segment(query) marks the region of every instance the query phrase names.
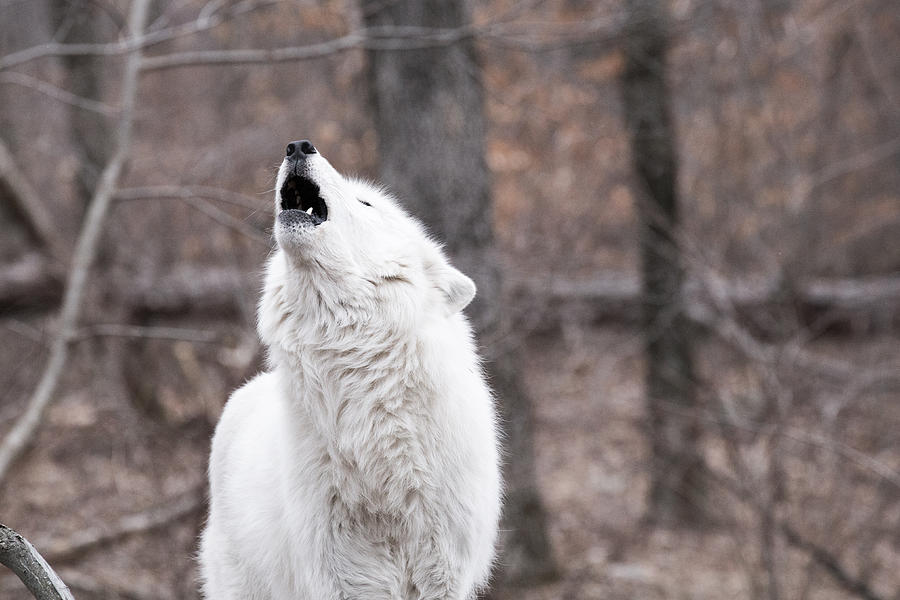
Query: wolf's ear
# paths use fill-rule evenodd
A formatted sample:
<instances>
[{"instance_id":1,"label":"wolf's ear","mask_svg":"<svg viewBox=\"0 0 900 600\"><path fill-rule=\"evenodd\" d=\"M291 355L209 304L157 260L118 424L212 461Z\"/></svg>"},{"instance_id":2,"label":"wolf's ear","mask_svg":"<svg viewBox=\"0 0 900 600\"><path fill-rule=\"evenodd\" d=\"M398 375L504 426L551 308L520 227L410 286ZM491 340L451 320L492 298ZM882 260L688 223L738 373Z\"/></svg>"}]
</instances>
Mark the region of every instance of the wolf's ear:
<instances>
[{"instance_id":1,"label":"wolf's ear","mask_svg":"<svg viewBox=\"0 0 900 600\"><path fill-rule=\"evenodd\" d=\"M476 291L476 286L471 279L444 261L432 263L426 266L426 271L431 284L441 292L446 302L449 315L458 312L465 308L474 298Z\"/></svg>"}]
</instances>

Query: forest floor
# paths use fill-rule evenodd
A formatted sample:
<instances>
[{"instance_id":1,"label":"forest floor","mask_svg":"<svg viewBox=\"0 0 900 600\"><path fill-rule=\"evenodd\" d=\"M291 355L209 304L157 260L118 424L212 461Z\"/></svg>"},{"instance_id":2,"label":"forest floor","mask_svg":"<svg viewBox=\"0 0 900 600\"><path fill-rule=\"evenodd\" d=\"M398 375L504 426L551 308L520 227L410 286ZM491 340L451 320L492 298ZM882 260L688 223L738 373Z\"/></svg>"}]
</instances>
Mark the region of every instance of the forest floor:
<instances>
[{"instance_id":1,"label":"forest floor","mask_svg":"<svg viewBox=\"0 0 900 600\"><path fill-rule=\"evenodd\" d=\"M607 325L589 328L570 327L557 334L528 338L523 368L536 405L536 451L539 484L550 515L550 533L561 576L558 581L521 590L508 590L494 594L496 600L671 598L709 599L757 597L748 541L733 529L712 524L699 530L653 527L644 520L648 448L645 442L641 378L640 340L632 328ZM203 483L210 427L206 418L185 418L178 427L152 422L115 393L66 392L50 410L33 451L11 474L0 494L0 519L29 537L41 549L49 552L88 524L104 527L121 516L159 505L165 499L189 494ZM172 600L196 598L195 545L205 509L201 507L166 527L106 544L54 561L61 575L70 582L78 600L117 598ZM809 564L786 553L789 563L785 599L803 596L789 585L800 586ZM8 573L0 577L0 597L13 600L29 598ZM810 597L829 600L847 596L827 586L814 587ZM883 343L900 349L895 339Z\"/></svg>"}]
</instances>

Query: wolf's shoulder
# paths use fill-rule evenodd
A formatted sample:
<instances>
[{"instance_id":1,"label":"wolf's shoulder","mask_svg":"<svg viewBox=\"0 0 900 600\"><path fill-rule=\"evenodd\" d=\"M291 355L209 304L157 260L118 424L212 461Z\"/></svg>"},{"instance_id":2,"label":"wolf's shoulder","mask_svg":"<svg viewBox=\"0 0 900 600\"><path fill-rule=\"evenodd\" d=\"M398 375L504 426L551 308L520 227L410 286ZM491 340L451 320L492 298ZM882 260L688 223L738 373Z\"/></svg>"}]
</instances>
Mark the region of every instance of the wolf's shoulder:
<instances>
[{"instance_id":1,"label":"wolf's shoulder","mask_svg":"<svg viewBox=\"0 0 900 600\"><path fill-rule=\"evenodd\" d=\"M275 408L278 391L277 377L271 372L264 372L257 375L232 393L226 403L214 434L212 444L210 470L213 480L217 479L216 474L224 470L231 449L240 439L242 434L253 428L252 424L264 413Z\"/></svg>"},{"instance_id":2,"label":"wolf's shoulder","mask_svg":"<svg viewBox=\"0 0 900 600\"><path fill-rule=\"evenodd\" d=\"M277 378L273 372L262 372L249 380L231 394L224 408L219 427L227 428L231 426L230 422L236 420L240 421L247 413L258 409L278 393Z\"/></svg>"}]
</instances>

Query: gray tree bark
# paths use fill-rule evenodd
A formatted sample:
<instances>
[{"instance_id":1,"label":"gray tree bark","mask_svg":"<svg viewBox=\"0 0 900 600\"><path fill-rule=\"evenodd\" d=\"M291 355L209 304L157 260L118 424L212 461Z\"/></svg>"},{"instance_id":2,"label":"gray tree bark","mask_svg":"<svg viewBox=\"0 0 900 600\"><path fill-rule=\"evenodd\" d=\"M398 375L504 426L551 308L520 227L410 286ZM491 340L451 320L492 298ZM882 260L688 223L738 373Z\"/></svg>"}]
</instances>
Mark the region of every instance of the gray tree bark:
<instances>
[{"instance_id":1,"label":"gray tree bark","mask_svg":"<svg viewBox=\"0 0 900 600\"><path fill-rule=\"evenodd\" d=\"M68 588L50 566L30 543L18 533L4 525L0 524L0 562L14 572L37 600L75 600Z\"/></svg>"},{"instance_id":2,"label":"gray tree bark","mask_svg":"<svg viewBox=\"0 0 900 600\"><path fill-rule=\"evenodd\" d=\"M111 158L113 150L109 141L114 135L115 120L104 115L74 106L69 106L70 143L74 146L79 158L76 187L80 204L86 206L90 200L98 183L101 171ZM109 39L115 39L116 25L111 15L100 8L100 4L86 0L51 0L51 7L60 41L68 43L96 43ZM109 69L109 59L102 56L63 56L61 61L66 71L65 89L81 97L99 101L103 101L104 75Z\"/></svg>"},{"instance_id":3,"label":"gray tree bark","mask_svg":"<svg viewBox=\"0 0 900 600\"><path fill-rule=\"evenodd\" d=\"M484 99L479 66L471 38L443 46L409 50L368 49L371 100L378 139L380 177L427 226L443 240L456 265L476 282L478 293L468 311L487 354L486 370L497 397L505 431L505 476L506 491L499 582L517 584L547 578L556 573L546 529L546 515L536 484L533 443L531 402L518 376L519 352L502 334L508 315L501 310L503 279L494 242L490 180L484 153L485 124L483 110ZM457 28L469 24L469 10L465 0L361 0L366 27L409 26L436 28Z\"/></svg>"},{"instance_id":4,"label":"gray tree bark","mask_svg":"<svg viewBox=\"0 0 900 600\"><path fill-rule=\"evenodd\" d=\"M657 0L627 0L628 22L624 42L625 66L621 83L626 124L630 136L632 161L636 179L636 195L641 228L640 240L643 287L642 322L645 338L646 373L645 379L651 453L651 481L648 506L650 518L671 523L687 524L698 521L702 511L702 461L698 444L699 428L695 415L697 400L695 392L688 322L683 301L683 265L674 232L678 224L677 159L673 128L670 116L670 100L665 80L665 64L667 48L666 20L663 7Z\"/></svg>"}]
</instances>

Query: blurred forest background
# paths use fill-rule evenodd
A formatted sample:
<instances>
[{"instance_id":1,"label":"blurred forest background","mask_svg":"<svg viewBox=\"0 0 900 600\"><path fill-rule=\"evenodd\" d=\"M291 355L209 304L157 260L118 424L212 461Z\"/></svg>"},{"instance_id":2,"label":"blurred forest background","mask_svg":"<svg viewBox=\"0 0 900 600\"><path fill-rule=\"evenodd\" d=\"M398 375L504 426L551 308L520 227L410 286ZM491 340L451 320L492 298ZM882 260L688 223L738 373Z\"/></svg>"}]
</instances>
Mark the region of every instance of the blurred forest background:
<instances>
[{"instance_id":1,"label":"blurred forest background","mask_svg":"<svg viewBox=\"0 0 900 600\"><path fill-rule=\"evenodd\" d=\"M508 427L509 506L493 599L686 598L813 599L900 598L900 6L893 0L450 0L0 0L0 520L32 540L80 599L197 599L194 552L205 512L205 469L211 434L228 392L265 365L254 324L261 266L270 249L274 177L287 141L309 137L338 170L383 180L446 241L457 263L478 281L482 300L471 308ZM12 574L1 573L0 598L29 598Z\"/></svg>"}]
</instances>

